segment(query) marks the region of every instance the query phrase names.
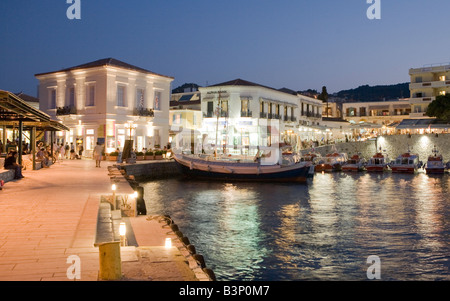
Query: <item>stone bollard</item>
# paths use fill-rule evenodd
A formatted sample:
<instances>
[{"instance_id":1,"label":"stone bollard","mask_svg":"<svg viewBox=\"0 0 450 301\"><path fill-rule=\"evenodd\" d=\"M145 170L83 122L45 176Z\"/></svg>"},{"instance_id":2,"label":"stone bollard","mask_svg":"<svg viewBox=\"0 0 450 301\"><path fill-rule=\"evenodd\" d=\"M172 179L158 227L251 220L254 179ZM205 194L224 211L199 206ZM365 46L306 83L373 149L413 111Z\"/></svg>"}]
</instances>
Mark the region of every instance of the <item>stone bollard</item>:
<instances>
[{"instance_id":1,"label":"stone bollard","mask_svg":"<svg viewBox=\"0 0 450 301\"><path fill-rule=\"evenodd\" d=\"M100 273L100 280L120 280L122 276L121 265L120 242L106 242L108 243L103 243L99 245L99 251Z\"/></svg>"}]
</instances>

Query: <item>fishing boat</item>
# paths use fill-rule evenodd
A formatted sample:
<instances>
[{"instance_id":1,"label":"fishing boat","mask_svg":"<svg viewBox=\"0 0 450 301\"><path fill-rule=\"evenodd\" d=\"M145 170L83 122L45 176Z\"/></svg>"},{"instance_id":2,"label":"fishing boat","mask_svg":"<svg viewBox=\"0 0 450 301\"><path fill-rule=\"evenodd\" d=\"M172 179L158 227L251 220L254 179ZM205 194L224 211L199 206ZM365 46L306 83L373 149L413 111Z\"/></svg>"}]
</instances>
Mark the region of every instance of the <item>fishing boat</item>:
<instances>
[{"instance_id":1,"label":"fishing boat","mask_svg":"<svg viewBox=\"0 0 450 301\"><path fill-rule=\"evenodd\" d=\"M346 162L342 167L342 171L347 172L359 172L366 171L366 167L365 166L366 160L358 155L360 154L356 154L346 161Z\"/></svg>"},{"instance_id":2,"label":"fishing boat","mask_svg":"<svg viewBox=\"0 0 450 301\"><path fill-rule=\"evenodd\" d=\"M312 165L312 162L298 161L293 160L292 156L282 156L280 152L280 159L275 162L269 159L277 155L278 152L271 150L271 155L267 156L257 154L253 160L244 160L232 156L212 157L214 156L178 154L174 155L175 162L180 166L183 173L188 176L197 178L233 181L256 181L279 182L306 182Z\"/></svg>"},{"instance_id":3,"label":"fishing boat","mask_svg":"<svg viewBox=\"0 0 450 301\"><path fill-rule=\"evenodd\" d=\"M421 165L418 154L411 153L410 149L408 152L402 154L397 157L395 161L391 162L390 166L392 170L392 172L397 173L416 173L420 167Z\"/></svg>"},{"instance_id":4,"label":"fishing boat","mask_svg":"<svg viewBox=\"0 0 450 301\"><path fill-rule=\"evenodd\" d=\"M368 172L380 172L389 171L390 169L389 165L390 161L388 155L384 154L381 151L377 153L374 156L369 159L366 165L366 168Z\"/></svg>"},{"instance_id":5,"label":"fishing boat","mask_svg":"<svg viewBox=\"0 0 450 301\"><path fill-rule=\"evenodd\" d=\"M315 171L318 172L327 172L342 171L342 167L343 165L347 160L347 154L343 153L334 152L334 153L327 154L326 156L321 158L317 163L315 166Z\"/></svg>"},{"instance_id":6,"label":"fishing boat","mask_svg":"<svg viewBox=\"0 0 450 301\"><path fill-rule=\"evenodd\" d=\"M308 176L312 178L313 178L315 173L315 166L320 159L321 157L321 155L317 153L311 152L313 153L308 153L301 156L301 161L309 162L311 163L311 167Z\"/></svg>"},{"instance_id":7,"label":"fishing boat","mask_svg":"<svg viewBox=\"0 0 450 301\"><path fill-rule=\"evenodd\" d=\"M429 156L426 164L424 167L427 174L442 174L445 172L445 168L446 168L443 161L443 157L438 151L435 146L432 151L433 153L434 154Z\"/></svg>"}]
</instances>

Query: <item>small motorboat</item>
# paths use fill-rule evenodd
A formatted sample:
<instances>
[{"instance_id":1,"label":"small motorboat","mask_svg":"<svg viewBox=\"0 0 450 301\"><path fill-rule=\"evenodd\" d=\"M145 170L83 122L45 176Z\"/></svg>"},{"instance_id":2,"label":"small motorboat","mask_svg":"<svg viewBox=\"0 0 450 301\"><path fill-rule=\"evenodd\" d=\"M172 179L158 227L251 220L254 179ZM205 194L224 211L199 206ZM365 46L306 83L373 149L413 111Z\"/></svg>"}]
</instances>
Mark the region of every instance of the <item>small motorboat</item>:
<instances>
[{"instance_id":1,"label":"small motorboat","mask_svg":"<svg viewBox=\"0 0 450 301\"><path fill-rule=\"evenodd\" d=\"M342 167L342 171L347 172L359 172L366 171L366 167L365 166L366 160L358 155L360 154L355 154L349 159L347 161Z\"/></svg>"},{"instance_id":2,"label":"small motorboat","mask_svg":"<svg viewBox=\"0 0 450 301\"><path fill-rule=\"evenodd\" d=\"M347 154L345 153L341 153L336 152L328 154L324 157L320 158L320 159L315 166L315 171L318 172L327 172L342 171L342 167L345 163L347 160Z\"/></svg>"},{"instance_id":3,"label":"small motorboat","mask_svg":"<svg viewBox=\"0 0 450 301\"><path fill-rule=\"evenodd\" d=\"M380 172L389 171L390 169L389 165L390 161L388 155L384 154L380 151L381 152L376 153L373 157L369 159L366 165L366 170L369 172Z\"/></svg>"},{"instance_id":4,"label":"small motorboat","mask_svg":"<svg viewBox=\"0 0 450 301\"><path fill-rule=\"evenodd\" d=\"M443 157L438 151L435 146L432 151L433 155L429 156L426 165L424 165L424 168L427 174L444 174L446 167L443 161Z\"/></svg>"},{"instance_id":5,"label":"small motorboat","mask_svg":"<svg viewBox=\"0 0 450 301\"><path fill-rule=\"evenodd\" d=\"M390 166L392 170L392 172L397 173L416 173L421 166L421 161L420 163L418 154L414 154L409 149L408 152L402 154L397 157L395 161L391 162Z\"/></svg>"}]
</instances>

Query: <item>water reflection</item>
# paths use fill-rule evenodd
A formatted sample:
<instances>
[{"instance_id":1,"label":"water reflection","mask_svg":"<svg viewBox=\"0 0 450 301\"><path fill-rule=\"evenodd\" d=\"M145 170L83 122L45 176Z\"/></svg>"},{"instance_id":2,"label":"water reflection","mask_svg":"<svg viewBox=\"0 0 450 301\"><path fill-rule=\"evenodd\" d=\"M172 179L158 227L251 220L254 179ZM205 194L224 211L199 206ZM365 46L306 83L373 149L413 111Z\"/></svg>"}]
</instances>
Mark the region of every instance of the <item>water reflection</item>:
<instances>
[{"instance_id":1,"label":"water reflection","mask_svg":"<svg viewBox=\"0 0 450 301\"><path fill-rule=\"evenodd\" d=\"M450 242L449 201L449 176L431 177L425 174L412 175L390 174L335 174L319 174L307 185L203 182L175 179L143 183L148 214L170 214L200 254L204 255L208 266L214 270L219 280L365 280L367 267L366 258L371 255L378 255L382 261L382 280L407 280L450 279L449 264Z\"/></svg>"}]
</instances>

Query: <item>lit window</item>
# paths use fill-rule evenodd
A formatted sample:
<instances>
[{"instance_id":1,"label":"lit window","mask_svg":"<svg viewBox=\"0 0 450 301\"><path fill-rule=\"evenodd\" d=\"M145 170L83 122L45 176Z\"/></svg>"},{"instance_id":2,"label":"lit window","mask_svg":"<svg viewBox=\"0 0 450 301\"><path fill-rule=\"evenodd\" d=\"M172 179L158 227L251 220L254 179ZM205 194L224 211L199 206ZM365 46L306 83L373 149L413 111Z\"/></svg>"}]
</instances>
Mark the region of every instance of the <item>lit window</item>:
<instances>
[{"instance_id":1,"label":"lit window","mask_svg":"<svg viewBox=\"0 0 450 301\"><path fill-rule=\"evenodd\" d=\"M123 86L119 85L117 88L117 106L124 107L125 107L126 103L125 98L125 86Z\"/></svg>"}]
</instances>

